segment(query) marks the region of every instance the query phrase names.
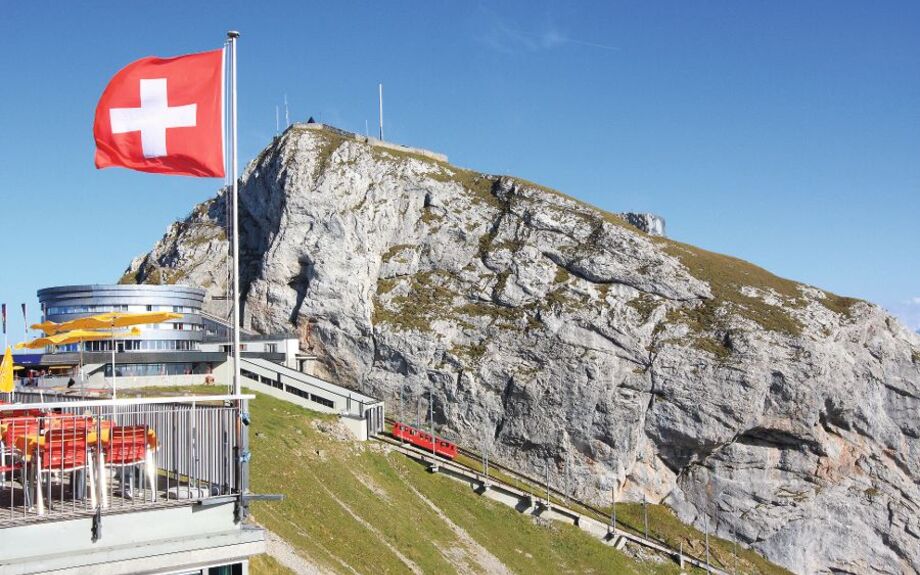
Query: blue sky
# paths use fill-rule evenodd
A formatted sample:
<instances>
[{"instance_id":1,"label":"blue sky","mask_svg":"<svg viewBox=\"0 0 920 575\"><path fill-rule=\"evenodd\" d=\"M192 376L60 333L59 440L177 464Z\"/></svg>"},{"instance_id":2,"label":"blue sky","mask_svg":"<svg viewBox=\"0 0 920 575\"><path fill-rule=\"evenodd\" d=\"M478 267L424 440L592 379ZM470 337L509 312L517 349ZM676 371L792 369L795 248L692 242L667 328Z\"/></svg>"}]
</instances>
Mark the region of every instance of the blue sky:
<instances>
[{"instance_id":1,"label":"blue sky","mask_svg":"<svg viewBox=\"0 0 920 575\"><path fill-rule=\"evenodd\" d=\"M9 303L13 340L23 332L18 304L27 301L37 322L36 289L55 284L115 282L133 257L148 250L169 224L215 191L220 181L93 169L92 121L96 102L108 79L125 64L148 55L168 56L220 47L228 28L240 29L240 155L245 162L268 143L275 130L275 108L287 93L292 120L318 119L356 132L376 123L376 84L385 83L386 136L391 140L444 152L457 164L487 172L513 174L554 187L611 211L653 211L666 217L671 237L752 261L778 274L883 305L920 329L920 33L920 2L500 2L410 2L264 3L2 2L0 78L0 206L6 246L0 252L0 300Z\"/></svg>"}]
</instances>

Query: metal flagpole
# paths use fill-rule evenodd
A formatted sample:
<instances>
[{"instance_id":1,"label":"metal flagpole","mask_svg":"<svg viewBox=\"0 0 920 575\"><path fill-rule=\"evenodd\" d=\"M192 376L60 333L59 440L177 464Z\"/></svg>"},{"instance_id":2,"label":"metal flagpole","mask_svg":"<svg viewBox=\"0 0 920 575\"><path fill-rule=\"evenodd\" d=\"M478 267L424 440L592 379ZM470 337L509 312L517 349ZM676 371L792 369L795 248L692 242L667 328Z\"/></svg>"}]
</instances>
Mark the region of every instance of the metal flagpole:
<instances>
[{"instance_id":1,"label":"metal flagpole","mask_svg":"<svg viewBox=\"0 0 920 575\"><path fill-rule=\"evenodd\" d=\"M238 200L237 99L237 41L240 33L232 30L227 32L230 58L230 142L231 146L230 165L232 176L233 264L233 387L235 395L241 395L240 340L240 311L239 262L240 238ZM248 504L245 498L249 485L249 470L248 427L247 401L238 399L238 411L237 432L238 446L236 456L238 475L239 498L235 515L237 521L242 521L248 514Z\"/></svg>"},{"instance_id":2,"label":"metal flagpole","mask_svg":"<svg viewBox=\"0 0 920 575\"><path fill-rule=\"evenodd\" d=\"M227 35L229 39L230 69L230 141L231 153L230 160L232 175L232 205L233 235L232 254L233 270L233 315L233 388L236 395L241 394L240 379L240 318L239 309L240 301L239 278L239 244L240 237L238 211L238 169L237 146L237 89L236 42L240 34L235 31L229 31Z\"/></svg>"}]
</instances>

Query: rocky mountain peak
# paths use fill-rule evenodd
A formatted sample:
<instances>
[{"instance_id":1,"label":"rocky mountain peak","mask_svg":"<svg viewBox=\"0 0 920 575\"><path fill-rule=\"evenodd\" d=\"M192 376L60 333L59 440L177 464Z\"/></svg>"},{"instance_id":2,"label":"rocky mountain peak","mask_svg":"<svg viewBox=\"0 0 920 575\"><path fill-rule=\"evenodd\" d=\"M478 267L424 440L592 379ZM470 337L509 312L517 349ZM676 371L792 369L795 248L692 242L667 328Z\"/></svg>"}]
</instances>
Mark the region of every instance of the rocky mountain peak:
<instances>
[{"instance_id":1,"label":"rocky mountain peak","mask_svg":"<svg viewBox=\"0 0 920 575\"><path fill-rule=\"evenodd\" d=\"M541 476L547 463L554 484L570 466L573 491L580 497L606 502L612 487L628 498L668 503L683 520L738 539L799 573L912 573L920 569L920 338L878 307L778 277L748 262L663 238L663 221L610 214L556 191L515 177L486 175L449 164L440 156L371 141L314 124L292 126L246 167L240 191L244 317L248 325L261 332L299 331L303 347L320 356L328 376L389 400L390 414L412 420L417 401L427 406L428 390L433 390L435 424L444 436L475 448L488 443L496 457ZM226 195L219 194L170 227L151 252L132 261L122 281L196 284L217 297L227 293ZM224 300L213 299L210 311L225 314ZM400 394L412 408L397 414Z\"/></svg>"}]
</instances>

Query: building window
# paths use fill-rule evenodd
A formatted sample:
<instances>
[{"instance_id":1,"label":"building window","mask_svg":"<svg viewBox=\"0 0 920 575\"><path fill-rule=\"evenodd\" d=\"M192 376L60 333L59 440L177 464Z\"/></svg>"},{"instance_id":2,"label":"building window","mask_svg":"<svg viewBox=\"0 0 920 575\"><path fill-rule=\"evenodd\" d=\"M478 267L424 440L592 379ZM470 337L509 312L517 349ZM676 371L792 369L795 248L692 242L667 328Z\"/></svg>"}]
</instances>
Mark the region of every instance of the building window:
<instances>
[{"instance_id":1,"label":"building window","mask_svg":"<svg viewBox=\"0 0 920 575\"><path fill-rule=\"evenodd\" d=\"M310 400L321 405L323 405L329 408L335 408L335 402L313 394L310 394Z\"/></svg>"}]
</instances>

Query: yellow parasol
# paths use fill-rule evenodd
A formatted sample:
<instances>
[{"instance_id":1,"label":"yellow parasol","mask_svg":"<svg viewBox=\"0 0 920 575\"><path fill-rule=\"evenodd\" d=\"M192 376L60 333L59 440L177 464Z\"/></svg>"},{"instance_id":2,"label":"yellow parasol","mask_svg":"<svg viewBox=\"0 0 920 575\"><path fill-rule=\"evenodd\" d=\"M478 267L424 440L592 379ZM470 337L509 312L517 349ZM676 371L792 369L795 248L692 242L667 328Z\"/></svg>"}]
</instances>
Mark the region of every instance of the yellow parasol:
<instances>
[{"instance_id":1,"label":"yellow parasol","mask_svg":"<svg viewBox=\"0 0 920 575\"><path fill-rule=\"evenodd\" d=\"M60 323L48 321L30 326L33 329L40 329L50 336L61 332L79 329L97 329L121 327L159 323L172 319L182 318L182 314L171 312L156 311L154 312L110 312L76 319Z\"/></svg>"},{"instance_id":2,"label":"yellow parasol","mask_svg":"<svg viewBox=\"0 0 920 575\"><path fill-rule=\"evenodd\" d=\"M114 345L115 333L115 328L160 323L172 319L177 319L183 317L180 313L157 311L159 312L110 312L76 319L58 324L53 322L46 322L32 326L36 329L41 329L47 333L58 333L64 331L80 329L102 329L107 328L111 330L110 337L113 341L111 349L112 357L112 398L116 399L116 380L115 357L116 350Z\"/></svg>"},{"instance_id":3,"label":"yellow parasol","mask_svg":"<svg viewBox=\"0 0 920 575\"><path fill-rule=\"evenodd\" d=\"M0 392L10 393L14 391L13 373L14 369L11 348L7 345L2 361L0 364Z\"/></svg>"},{"instance_id":4,"label":"yellow parasol","mask_svg":"<svg viewBox=\"0 0 920 575\"><path fill-rule=\"evenodd\" d=\"M113 339L113 333L109 332L95 331L83 329L76 329L20 343L15 346L16 349L39 349L51 345L64 345L86 341ZM136 337L142 332L136 327L129 330L114 332L114 337L118 338L127 337Z\"/></svg>"}]
</instances>

